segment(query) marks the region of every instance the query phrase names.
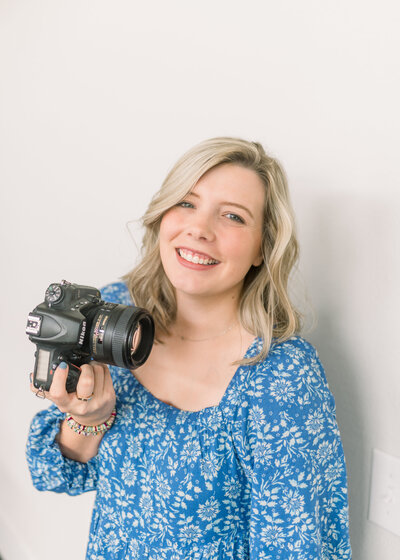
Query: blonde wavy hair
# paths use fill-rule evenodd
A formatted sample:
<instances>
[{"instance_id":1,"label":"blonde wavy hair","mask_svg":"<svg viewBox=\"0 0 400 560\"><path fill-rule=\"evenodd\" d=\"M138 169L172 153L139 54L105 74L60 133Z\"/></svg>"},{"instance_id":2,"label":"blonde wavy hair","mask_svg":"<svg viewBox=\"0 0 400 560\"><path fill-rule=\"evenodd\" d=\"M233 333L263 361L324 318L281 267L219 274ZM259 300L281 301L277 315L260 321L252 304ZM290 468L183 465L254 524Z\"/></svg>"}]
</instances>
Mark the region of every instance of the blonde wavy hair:
<instances>
[{"instance_id":1,"label":"blonde wavy hair","mask_svg":"<svg viewBox=\"0 0 400 560\"><path fill-rule=\"evenodd\" d=\"M146 308L155 320L157 341L164 334L169 335L169 328L176 316L176 301L174 289L164 271L159 254L159 237L160 223L165 212L178 203L193 189L199 179L209 170L219 165L228 163L242 166L256 172L265 185L265 200L262 245L263 264L256 267L252 266L245 277L239 304L239 319L244 328L264 341L259 355L237 363L254 363L266 357L273 339L280 342L285 341L300 330L300 315L291 302L288 293L288 283L291 272L298 258L298 244L295 231L294 217L289 197L287 182L283 169L277 160L267 155L260 143L235 138L221 137L207 140L195 146L181 157L168 174L160 189L154 196L142 220L145 230L143 238L141 262L123 278L136 305Z\"/></svg>"}]
</instances>

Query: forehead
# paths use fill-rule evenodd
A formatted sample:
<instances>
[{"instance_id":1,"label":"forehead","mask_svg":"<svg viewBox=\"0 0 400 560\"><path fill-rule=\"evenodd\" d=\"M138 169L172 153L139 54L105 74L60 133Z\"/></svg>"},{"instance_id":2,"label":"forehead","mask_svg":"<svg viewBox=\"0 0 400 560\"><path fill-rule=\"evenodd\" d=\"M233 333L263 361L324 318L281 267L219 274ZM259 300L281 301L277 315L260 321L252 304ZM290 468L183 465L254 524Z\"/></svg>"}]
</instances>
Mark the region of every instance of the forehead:
<instances>
[{"instance_id":1,"label":"forehead","mask_svg":"<svg viewBox=\"0 0 400 560\"><path fill-rule=\"evenodd\" d=\"M257 173L251 169L235 164L226 163L216 166L205 173L199 180L194 187L191 192L200 196L204 195L208 193L216 196L221 195L227 196L235 199L239 198L241 202L245 201L249 204L263 207L265 198L265 187L264 183Z\"/></svg>"}]
</instances>

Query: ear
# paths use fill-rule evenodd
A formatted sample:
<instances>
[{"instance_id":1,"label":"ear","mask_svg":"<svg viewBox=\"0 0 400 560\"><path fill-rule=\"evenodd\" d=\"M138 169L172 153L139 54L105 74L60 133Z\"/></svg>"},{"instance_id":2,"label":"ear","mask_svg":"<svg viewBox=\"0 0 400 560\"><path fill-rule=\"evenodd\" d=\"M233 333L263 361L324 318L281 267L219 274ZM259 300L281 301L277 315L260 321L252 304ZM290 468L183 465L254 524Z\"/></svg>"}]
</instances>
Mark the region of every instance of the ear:
<instances>
[{"instance_id":1,"label":"ear","mask_svg":"<svg viewBox=\"0 0 400 560\"><path fill-rule=\"evenodd\" d=\"M257 267L261 265L263 261L263 257L260 250L260 252L254 260L252 264L253 266Z\"/></svg>"}]
</instances>

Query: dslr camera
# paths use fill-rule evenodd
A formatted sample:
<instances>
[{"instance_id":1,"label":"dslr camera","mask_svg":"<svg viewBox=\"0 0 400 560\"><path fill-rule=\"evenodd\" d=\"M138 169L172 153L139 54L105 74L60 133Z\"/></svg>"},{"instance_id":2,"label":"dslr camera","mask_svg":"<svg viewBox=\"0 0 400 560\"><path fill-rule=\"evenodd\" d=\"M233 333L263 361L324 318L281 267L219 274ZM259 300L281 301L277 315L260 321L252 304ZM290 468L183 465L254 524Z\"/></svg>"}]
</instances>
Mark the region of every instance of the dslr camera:
<instances>
[{"instance_id":1,"label":"dslr camera","mask_svg":"<svg viewBox=\"0 0 400 560\"><path fill-rule=\"evenodd\" d=\"M154 340L154 320L145 309L133 306L128 306L103 301L99 290L92 287L74 284L64 280L60 283L51 283L45 293L45 301L39 304L28 316L26 332L32 342L36 344L35 363L32 382L39 394L50 389L54 371L62 360L70 364L66 387L68 393L74 392L78 383L81 365L89 362L93 359L102 363L133 369L143 364L149 356Z\"/></svg>"}]
</instances>

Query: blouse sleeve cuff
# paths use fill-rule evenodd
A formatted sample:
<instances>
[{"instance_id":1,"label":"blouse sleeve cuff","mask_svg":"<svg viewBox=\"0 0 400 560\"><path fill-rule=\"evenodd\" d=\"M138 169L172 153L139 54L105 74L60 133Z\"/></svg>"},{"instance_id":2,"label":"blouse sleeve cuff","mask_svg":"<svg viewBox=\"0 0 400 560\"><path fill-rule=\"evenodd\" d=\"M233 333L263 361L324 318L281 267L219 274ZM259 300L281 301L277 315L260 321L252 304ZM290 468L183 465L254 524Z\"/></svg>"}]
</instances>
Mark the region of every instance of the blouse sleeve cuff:
<instances>
[{"instance_id":1,"label":"blouse sleeve cuff","mask_svg":"<svg viewBox=\"0 0 400 560\"><path fill-rule=\"evenodd\" d=\"M28 465L34 486L39 490L45 490L57 492L65 492L71 495L75 495L95 489L97 480L97 457L92 458L88 463L81 463L64 457L55 438L65 417L53 404L49 409L39 412L34 418L31 425L26 449Z\"/></svg>"}]
</instances>

